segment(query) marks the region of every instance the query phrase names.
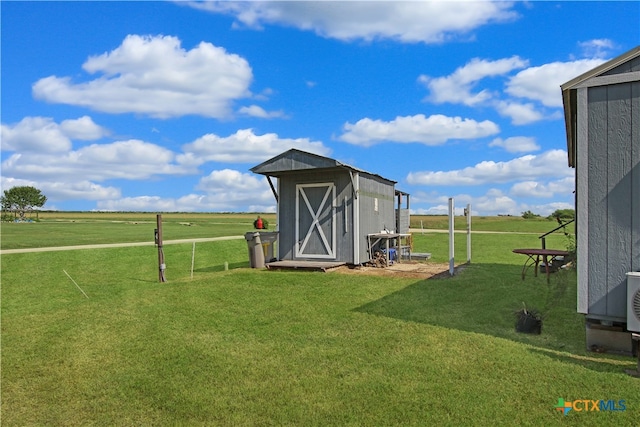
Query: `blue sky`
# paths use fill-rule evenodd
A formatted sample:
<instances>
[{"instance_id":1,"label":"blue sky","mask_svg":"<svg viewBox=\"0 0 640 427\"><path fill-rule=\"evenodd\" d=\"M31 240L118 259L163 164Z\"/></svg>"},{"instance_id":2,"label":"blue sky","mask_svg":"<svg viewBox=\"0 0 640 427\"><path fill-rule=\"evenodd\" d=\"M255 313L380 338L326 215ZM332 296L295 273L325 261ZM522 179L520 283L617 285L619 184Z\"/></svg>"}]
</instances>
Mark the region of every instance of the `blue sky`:
<instances>
[{"instance_id":1,"label":"blue sky","mask_svg":"<svg viewBox=\"0 0 640 427\"><path fill-rule=\"evenodd\" d=\"M17 185L35 185L49 198L44 208L64 210L275 212L275 201L266 181L248 169L291 148L315 152L398 182L397 188L410 194L413 214L445 213L449 196L460 210L469 202L475 215L520 214L527 210L546 215L557 209L573 208L574 171L568 165L559 85L640 44L640 2L353 2L42 2L1 2L1 183L3 191Z\"/></svg>"}]
</instances>

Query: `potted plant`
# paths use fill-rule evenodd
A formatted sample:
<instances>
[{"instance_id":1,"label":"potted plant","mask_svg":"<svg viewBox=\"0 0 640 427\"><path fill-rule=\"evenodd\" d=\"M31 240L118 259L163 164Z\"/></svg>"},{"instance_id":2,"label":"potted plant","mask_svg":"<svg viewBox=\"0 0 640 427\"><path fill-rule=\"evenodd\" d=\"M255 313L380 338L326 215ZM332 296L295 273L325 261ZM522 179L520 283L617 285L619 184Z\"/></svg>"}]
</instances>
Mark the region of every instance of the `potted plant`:
<instances>
[{"instance_id":1,"label":"potted plant","mask_svg":"<svg viewBox=\"0 0 640 427\"><path fill-rule=\"evenodd\" d=\"M525 304L523 302L523 308L515 312L516 319L516 323L515 327L517 332L532 334L540 334L542 327L542 322L543 318L541 313L535 309L527 309Z\"/></svg>"}]
</instances>

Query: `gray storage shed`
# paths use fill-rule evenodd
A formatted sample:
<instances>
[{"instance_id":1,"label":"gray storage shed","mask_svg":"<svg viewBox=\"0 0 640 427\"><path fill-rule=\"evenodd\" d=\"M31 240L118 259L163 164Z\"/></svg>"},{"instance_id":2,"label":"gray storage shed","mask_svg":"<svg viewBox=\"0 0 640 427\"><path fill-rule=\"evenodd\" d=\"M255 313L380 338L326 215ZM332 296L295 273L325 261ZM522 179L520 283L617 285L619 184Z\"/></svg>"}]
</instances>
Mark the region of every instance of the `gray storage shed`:
<instances>
[{"instance_id":1,"label":"gray storage shed","mask_svg":"<svg viewBox=\"0 0 640 427\"><path fill-rule=\"evenodd\" d=\"M394 189L396 182L342 163L333 159L295 149L291 149L252 168L252 172L267 176L277 202L278 244L278 260L342 262L357 265L369 261L367 235L385 230L408 233L409 225L409 195ZM272 177L277 178L277 188L272 181ZM402 207L404 197L406 208Z\"/></svg>"},{"instance_id":2,"label":"gray storage shed","mask_svg":"<svg viewBox=\"0 0 640 427\"><path fill-rule=\"evenodd\" d=\"M561 85L564 107L569 166L576 168L576 184L578 296L577 310L587 317L587 343L628 350L631 340L626 332L627 288L626 272L640 271L640 46L601 65Z\"/></svg>"}]
</instances>

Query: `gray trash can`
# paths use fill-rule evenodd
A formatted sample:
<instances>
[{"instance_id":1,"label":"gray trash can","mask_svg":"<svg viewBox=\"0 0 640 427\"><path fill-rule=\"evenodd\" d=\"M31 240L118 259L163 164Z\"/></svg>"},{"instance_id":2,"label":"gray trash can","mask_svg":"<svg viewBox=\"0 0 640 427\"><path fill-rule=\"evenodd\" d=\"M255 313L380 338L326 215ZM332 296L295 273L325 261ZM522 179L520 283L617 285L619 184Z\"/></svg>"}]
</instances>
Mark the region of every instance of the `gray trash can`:
<instances>
[{"instance_id":1,"label":"gray trash can","mask_svg":"<svg viewBox=\"0 0 640 427\"><path fill-rule=\"evenodd\" d=\"M265 258L265 262L271 262L277 259L276 255L277 251L275 246L278 239L278 232L266 232L262 231L259 232Z\"/></svg>"},{"instance_id":2,"label":"gray trash can","mask_svg":"<svg viewBox=\"0 0 640 427\"><path fill-rule=\"evenodd\" d=\"M259 232L249 232L245 234L245 240L247 241L248 247L250 266L252 268L265 268L265 258L261 240Z\"/></svg>"}]
</instances>

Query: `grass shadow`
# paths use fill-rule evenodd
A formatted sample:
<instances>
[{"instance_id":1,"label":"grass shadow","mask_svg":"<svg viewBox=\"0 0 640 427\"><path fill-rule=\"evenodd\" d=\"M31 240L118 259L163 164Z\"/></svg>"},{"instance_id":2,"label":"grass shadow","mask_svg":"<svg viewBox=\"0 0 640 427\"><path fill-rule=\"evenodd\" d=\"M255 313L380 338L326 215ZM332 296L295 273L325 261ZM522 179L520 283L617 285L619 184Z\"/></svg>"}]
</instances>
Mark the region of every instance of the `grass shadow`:
<instances>
[{"instance_id":1,"label":"grass shadow","mask_svg":"<svg viewBox=\"0 0 640 427\"><path fill-rule=\"evenodd\" d=\"M203 273L216 272L225 271L225 267L224 263L194 269L194 272ZM249 262L228 262L228 270L244 268L249 268Z\"/></svg>"},{"instance_id":2,"label":"grass shadow","mask_svg":"<svg viewBox=\"0 0 640 427\"><path fill-rule=\"evenodd\" d=\"M448 273L416 282L382 298L358 307L354 311L380 316L488 335L528 344L545 349L580 354L586 353L584 317L576 311L576 276L574 271L563 271L552 275L550 284L546 284L546 276L529 274L525 279L521 279L521 266L510 264L499 264L485 263L465 265L454 277L448 277ZM536 336L515 332L515 312L523 307L523 303L529 308L535 308L543 312L544 318L541 334Z\"/></svg>"}]
</instances>

